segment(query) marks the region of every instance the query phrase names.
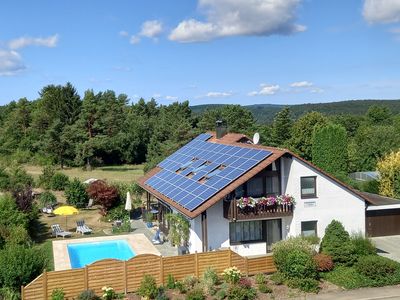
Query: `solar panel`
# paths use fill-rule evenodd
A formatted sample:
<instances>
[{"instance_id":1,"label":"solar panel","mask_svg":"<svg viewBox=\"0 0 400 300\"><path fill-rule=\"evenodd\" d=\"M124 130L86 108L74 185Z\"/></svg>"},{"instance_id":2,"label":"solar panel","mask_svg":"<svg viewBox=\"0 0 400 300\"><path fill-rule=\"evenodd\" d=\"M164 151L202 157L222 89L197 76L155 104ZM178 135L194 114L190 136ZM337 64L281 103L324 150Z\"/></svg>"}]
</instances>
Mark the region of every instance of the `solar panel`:
<instances>
[{"instance_id":1,"label":"solar panel","mask_svg":"<svg viewBox=\"0 0 400 300\"><path fill-rule=\"evenodd\" d=\"M201 134L160 163L158 165L162 170L147 180L145 184L151 187L187 209L192 211L229 184L255 166L260 162L269 156L272 152L252 148L207 142L213 135L208 134ZM221 165L225 166L222 170L218 169ZM176 172L181 169L185 169L177 173ZM200 182L201 178L205 178Z\"/></svg>"}]
</instances>

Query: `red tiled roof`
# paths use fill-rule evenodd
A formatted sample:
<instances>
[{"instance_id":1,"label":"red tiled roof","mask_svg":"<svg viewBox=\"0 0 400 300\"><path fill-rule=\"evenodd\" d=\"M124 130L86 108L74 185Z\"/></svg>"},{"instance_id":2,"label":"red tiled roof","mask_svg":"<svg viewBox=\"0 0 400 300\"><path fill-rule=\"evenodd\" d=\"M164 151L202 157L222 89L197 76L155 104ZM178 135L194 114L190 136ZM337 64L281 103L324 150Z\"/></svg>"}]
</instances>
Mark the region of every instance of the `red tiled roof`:
<instances>
[{"instance_id":1,"label":"red tiled roof","mask_svg":"<svg viewBox=\"0 0 400 300\"><path fill-rule=\"evenodd\" d=\"M295 157L320 173L328 177L332 180L360 198L370 203L368 197L337 179L316 166L287 149L277 148L252 144L250 139L246 136L242 134L230 133L219 139L216 138L215 132L207 132L213 136L206 142L210 142L243 147L248 148L264 149L270 151L272 154L241 176L232 182L194 210L190 211L176 203L171 199L145 184L145 181L163 169L157 167L151 170L144 176L138 180L138 184L148 192L175 208L182 213L190 218L194 218L218 202L241 185L246 182L279 158L284 155L289 155Z\"/></svg>"}]
</instances>

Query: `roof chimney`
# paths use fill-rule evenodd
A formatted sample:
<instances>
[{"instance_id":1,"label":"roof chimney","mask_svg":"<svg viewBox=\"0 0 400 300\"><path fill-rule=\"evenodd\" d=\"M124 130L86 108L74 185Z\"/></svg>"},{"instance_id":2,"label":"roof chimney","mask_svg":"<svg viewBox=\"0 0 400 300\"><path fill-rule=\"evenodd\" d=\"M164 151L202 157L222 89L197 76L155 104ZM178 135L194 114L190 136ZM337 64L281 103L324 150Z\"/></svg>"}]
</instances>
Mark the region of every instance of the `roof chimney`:
<instances>
[{"instance_id":1,"label":"roof chimney","mask_svg":"<svg viewBox=\"0 0 400 300\"><path fill-rule=\"evenodd\" d=\"M216 138L219 139L220 139L227 134L227 127L225 122L221 120L217 120L216 123Z\"/></svg>"}]
</instances>

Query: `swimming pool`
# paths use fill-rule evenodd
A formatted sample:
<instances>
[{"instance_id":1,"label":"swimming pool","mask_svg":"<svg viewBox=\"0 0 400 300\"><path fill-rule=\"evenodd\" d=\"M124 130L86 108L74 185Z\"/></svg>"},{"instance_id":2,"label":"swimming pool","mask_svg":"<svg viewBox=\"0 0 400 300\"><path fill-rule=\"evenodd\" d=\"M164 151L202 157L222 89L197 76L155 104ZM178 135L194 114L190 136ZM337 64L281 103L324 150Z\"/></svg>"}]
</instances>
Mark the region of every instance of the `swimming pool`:
<instances>
[{"instance_id":1,"label":"swimming pool","mask_svg":"<svg viewBox=\"0 0 400 300\"><path fill-rule=\"evenodd\" d=\"M114 259L127 260L135 256L135 252L131 248L126 240L114 240L110 241L93 242L83 243L78 243L68 244L67 247L70 259L70 263L72 268L80 268L99 260L112 258Z\"/></svg>"}]
</instances>

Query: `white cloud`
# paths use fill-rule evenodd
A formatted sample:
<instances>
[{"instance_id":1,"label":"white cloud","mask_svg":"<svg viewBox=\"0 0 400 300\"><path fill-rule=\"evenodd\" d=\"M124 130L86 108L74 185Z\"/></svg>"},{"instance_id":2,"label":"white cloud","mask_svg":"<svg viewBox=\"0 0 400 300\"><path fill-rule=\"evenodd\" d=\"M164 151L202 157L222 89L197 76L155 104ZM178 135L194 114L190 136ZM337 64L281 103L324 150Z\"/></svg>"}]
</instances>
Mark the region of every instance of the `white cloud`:
<instances>
[{"instance_id":1,"label":"white cloud","mask_svg":"<svg viewBox=\"0 0 400 300\"><path fill-rule=\"evenodd\" d=\"M316 87L309 90L311 91L309 92L314 93L322 93L325 91L323 89Z\"/></svg>"},{"instance_id":2,"label":"white cloud","mask_svg":"<svg viewBox=\"0 0 400 300\"><path fill-rule=\"evenodd\" d=\"M208 92L205 96L205 97L214 98L221 98L233 96L231 95L234 93L230 92Z\"/></svg>"},{"instance_id":3,"label":"white cloud","mask_svg":"<svg viewBox=\"0 0 400 300\"><path fill-rule=\"evenodd\" d=\"M52 48L57 46L58 40L59 39L58 34L55 34L55 35L44 38L40 37L36 38L34 37L22 37L12 40L8 43L8 47L13 50L24 48L28 46L37 46L48 47Z\"/></svg>"},{"instance_id":4,"label":"white cloud","mask_svg":"<svg viewBox=\"0 0 400 300\"><path fill-rule=\"evenodd\" d=\"M156 93L152 95L153 96L151 97L157 99L155 98L160 98L163 96L159 93Z\"/></svg>"},{"instance_id":5,"label":"white cloud","mask_svg":"<svg viewBox=\"0 0 400 300\"><path fill-rule=\"evenodd\" d=\"M248 95L251 96L257 96L272 95L276 94L280 89L280 87L279 85L261 84L260 85L260 90L256 91L249 92Z\"/></svg>"},{"instance_id":6,"label":"white cloud","mask_svg":"<svg viewBox=\"0 0 400 300\"><path fill-rule=\"evenodd\" d=\"M135 35L130 36L130 43L132 44L136 44L140 43L141 39L141 38L145 37L146 38L150 38L156 41L163 31L163 23L157 20L148 20L150 21L146 21L141 25L141 29L140 32ZM127 36L130 34L126 33L128 32L122 31L125 34L122 36Z\"/></svg>"},{"instance_id":7,"label":"white cloud","mask_svg":"<svg viewBox=\"0 0 400 300\"><path fill-rule=\"evenodd\" d=\"M167 100L175 101L179 98L175 96L166 95L168 96L165 96L166 101Z\"/></svg>"},{"instance_id":8,"label":"white cloud","mask_svg":"<svg viewBox=\"0 0 400 300\"><path fill-rule=\"evenodd\" d=\"M296 15L296 11L301 0L199 0L198 7L206 15L206 21L201 21L193 19L185 20L179 23L175 29L173 29L169 36L170 40L182 42L191 42L206 41L217 38L222 37L242 35L257 36L266 36L274 34L290 34L303 31L307 28L302 25L295 24Z\"/></svg>"},{"instance_id":9,"label":"white cloud","mask_svg":"<svg viewBox=\"0 0 400 300\"><path fill-rule=\"evenodd\" d=\"M129 32L125 31L126 30L121 30L119 33L120 36L124 37L128 37L129 36Z\"/></svg>"},{"instance_id":10,"label":"white cloud","mask_svg":"<svg viewBox=\"0 0 400 300\"><path fill-rule=\"evenodd\" d=\"M22 61L22 59L20 55L15 51L11 50L1 50L0 48L0 76L10 76L14 75L23 70L27 68L26 67Z\"/></svg>"},{"instance_id":11,"label":"white cloud","mask_svg":"<svg viewBox=\"0 0 400 300\"><path fill-rule=\"evenodd\" d=\"M290 84L291 87L298 88L310 87L314 85L313 84L312 82L304 81L300 81L298 82L294 82Z\"/></svg>"},{"instance_id":12,"label":"white cloud","mask_svg":"<svg viewBox=\"0 0 400 300\"><path fill-rule=\"evenodd\" d=\"M366 20L371 23L391 23L400 21L400 0L364 0L363 15Z\"/></svg>"}]
</instances>

